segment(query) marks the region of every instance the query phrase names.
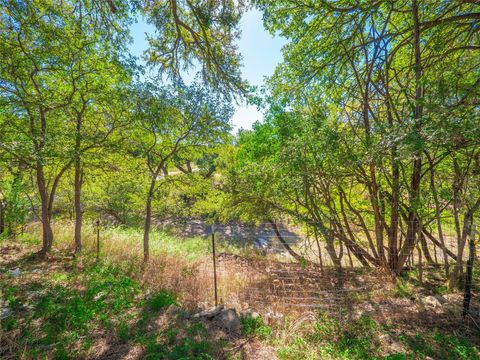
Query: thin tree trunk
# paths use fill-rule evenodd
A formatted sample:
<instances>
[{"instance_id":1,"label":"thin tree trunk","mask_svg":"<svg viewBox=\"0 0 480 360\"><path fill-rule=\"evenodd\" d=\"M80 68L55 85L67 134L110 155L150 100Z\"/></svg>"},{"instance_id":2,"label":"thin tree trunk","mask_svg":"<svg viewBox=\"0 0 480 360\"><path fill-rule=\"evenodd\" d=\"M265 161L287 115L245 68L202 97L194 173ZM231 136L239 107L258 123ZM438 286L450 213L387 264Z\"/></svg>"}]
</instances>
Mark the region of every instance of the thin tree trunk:
<instances>
[{"instance_id":1,"label":"thin tree trunk","mask_svg":"<svg viewBox=\"0 0 480 360\"><path fill-rule=\"evenodd\" d=\"M451 289L459 286L461 282L461 277L463 274L463 255L468 236L472 233L473 220L473 216L480 207L480 197L473 206L465 212L461 238L457 252L457 261L453 271L452 272L449 285Z\"/></svg>"},{"instance_id":2,"label":"thin tree trunk","mask_svg":"<svg viewBox=\"0 0 480 360\"><path fill-rule=\"evenodd\" d=\"M0 201L0 235L2 235L4 233L5 229L5 201L1 200Z\"/></svg>"},{"instance_id":3,"label":"thin tree trunk","mask_svg":"<svg viewBox=\"0 0 480 360\"><path fill-rule=\"evenodd\" d=\"M426 153L430 166L430 186L431 188L435 206L435 218L439 237L443 256L444 264L445 275L448 279L449 273L449 264L447 250L444 237L443 230L441 222L441 214L440 203L437 190L435 183L435 171L433 161L429 155L427 151Z\"/></svg>"},{"instance_id":4,"label":"thin tree trunk","mask_svg":"<svg viewBox=\"0 0 480 360\"><path fill-rule=\"evenodd\" d=\"M38 160L36 168L36 174L37 184L40 196L41 202L41 210L42 232L42 248L39 254L41 257L45 257L50 250L52 246L53 242L53 232L51 226L51 215L49 209L49 199L45 181L43 169L43 165Z\"/></svg>"},{"instance_id":5,"label":"thin tree trunk","mask_svg":"<svg viewBox=\"0 0 480 360\"><path fill-rule=\"evenodd\" d=\"M152 203L153 195L155 188L155 183L156 179L154 178L151 183L147 196L145 212L144 236L143 238L144 258L145 263L149 261L149 239L151 224Z\"/></svg>"},{"instance_id":6,"label":"thin tree trunk","mask_svg":"<svg viewBox=\"0 0 480 360\"><path fill-rule=\"evenodd\" d=\"M419 239L422 249L422 251L425 257L426 262L431 264L435 263L434 260L433 260L429 250L428 247L425 237L423 234L423 231L420 235L419 233Z\"/></svg>"},{"instance_id":7,"label":"thin tree trunk","mask_svg":"<svg viewBox=\"0 0 480 360\"><path fill-rule=\"evenodd\" d=\"M316 228L314 230L314 234L317 247L319 260L320 267L322 275L323 275L324 270L323 263L321 246L318 238L318 234Z\"/></svg>"},{"instance_id":8,"label":"thin tree trunk","mask_svg":"<svg viewBox=\"0 0 480 360\"><path fill-rule=\"evenodd\" d=\"M75 162L75 168L74 191L74 197L75 219L74 239L75 245L75 253L80 253L82 249L82 243L81 234L83 217L83 213L81 201L81 196L83 179L81 165L80 160L78 157Z\"/></svg>"},{"instance_id":9,"label":"thin tree trunk","mask_svg":"<svg viewBox=\"0 0 480 360\"><path fill-rule=\"evenodd\" d=\"M86 109L86 102L82 95L82 101L83 101L81 110L77 112L75 120L76 124L75 143L75 158L74 165L75 169L74 190L74 200L75 222L74 236L75 248L75 253L80 253L82 249L82 239L81 234L83 218L83 212L81 199L83 180L83 176L81 160L81 143L82 139L81 134L83 123L83 115Z\"/></svg>"},{"instance_id":10,"label":"thin tree trunk","mask_svg":"<svg viewBox=\"0 0 480 360\"><path fill-rule=\"evenodd\" d=\"M420 194L422 162L422 151L415 151L413 165L410 188L410 198L409 211L407 219L407 232L405 242L399 254L397 263L396 272L400 273L408 256L412 251L416 241L416 236L418 232L419 222L417 207L419 206L420 198ZM414 39L413 43L415 59L414 70L415 68L415 107L414 114L415 130L420 137L422 127L423 107L421 101L423 97L423 87L421 83L422 73L421 50L420 45L421 41L420 34L420 24L417 0L412 0L413 31Z\"/></svg>"},{"instance_id":11,"label":"thin tree trunk","mask_svg":"<svg viewBox=\"0 0 480 360\"><path fill-rule=\"evenodd\" d=\"M342 269L341 261L341 257L337 256L334 245L334 234L332 229L330 229L326 238L326 249L331 259L334 266L338 269Z\"/></svg>"},{"instance_id":12,"label":"thin tree trunk","mask_svg":"<svg viewBox=\"0 0 480 360\"><path fill-rule=\"evenodd\" d=\"M290 255L295 259L300 262L305 262L305 259L294 251L285 240L281 234L275 222L271 219L268 220L268 221L272 227L278 239Z\"/></svg>"}]
</instances>

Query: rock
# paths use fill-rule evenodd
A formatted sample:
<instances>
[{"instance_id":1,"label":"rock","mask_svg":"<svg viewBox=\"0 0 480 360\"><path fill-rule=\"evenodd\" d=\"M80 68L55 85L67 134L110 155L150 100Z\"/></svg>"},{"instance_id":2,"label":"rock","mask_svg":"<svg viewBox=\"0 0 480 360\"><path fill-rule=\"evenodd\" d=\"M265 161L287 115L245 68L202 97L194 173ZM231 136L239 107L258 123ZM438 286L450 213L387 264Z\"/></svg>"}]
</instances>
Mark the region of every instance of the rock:
<instances>
[{"instance_id":1,"label":"rock","mask_svg":"<svg viewBox=\"0 0 480 360\"><path fill-rule=\"evenodd\" d=\"M442 305L448 302L446 298L441 295L436 295L435 297L441 305Z\"/></svg>"},{"instance_id":2,"label":"rock","mask_svg":"<svg viewBox=\"0 0 480 360\"><path fill-rule=\"evenodd\" d=\"M434 308L438 308L442 306L441 302L434 296L428 296L424 298L423 302L426 306Z\"/></svg>"},{"instance_id":3,"label":"rock","mask_svg":"<svg viewBox=\"0 0 480 360\"><path fill-rule=\"evenodd\" d=\"M269 313L265 314L265 319L268 325L272 325L276 323L283 323L284 321L284 315L280 313L271 312L267 312Z\"/></svg>"},{"instance_id":4,"label":"rock","mask_svg":"<svg viewBox=\"0 0 480 360\"><path fill-rule=\"evenodd\" d=\"M235 309L227 309L229 310L222 311L218 317L222 327L229 333L232 334L239 334L242 326L239 318L237 314Z\"/></svg>"},{"instance_id":5,"label":"rock","mask_svg":"<svg viewBox=\"0 0 480 360\"><path fill-rule=\"evenodd\" d=\"M240 312L240 316L243 317L248 318L252 318L254 319L260 317L260 315L256 310L251 308L246 308L248 309L242 309Z\"/></svg>"},{"instance_id":6,"label":"rock","mask_svg":"<svg viewBox=\"0 0 480 360\"><path fill-rule=\"evenodd\" d=\"M8 307L2 307L4 308L0 308L0 320L6 319L7 318L12 315L13 311Z\"/></svg>"},{"instance_id":7,"label":"rock","mask_svg":"<svg viewBox=\"0 0 480 360\"><path fill-rule=\"evenodd\" d=\"M264 250L268 248L268 240L263 238L256 238L253 242L254 247L261 250Z\"/></svg>"},{"instance_id":8,"label":"rock","mask_svg":"<svg viewBox=\"0 0 480 360\"><path fill-rule=\"evenodd\" d=\"M218 305L220 306L210 308L200 312L200 313L195 314L194 317L197 318L204 317L208 319L211 319L215 317L221 313L224 308L224 305Z\"/></svg>"},{"instance_id":9,"label":"rock","mask_svg":"<svg viewBox=\"0 0 480 360\"><path fill-rule=\"evenodd\" d=\"M8 276L15 278L19 278L21 274L21 270L18 268L14 268L16 269L12 269L7 272Z\"/></svg>"}]
</instances>

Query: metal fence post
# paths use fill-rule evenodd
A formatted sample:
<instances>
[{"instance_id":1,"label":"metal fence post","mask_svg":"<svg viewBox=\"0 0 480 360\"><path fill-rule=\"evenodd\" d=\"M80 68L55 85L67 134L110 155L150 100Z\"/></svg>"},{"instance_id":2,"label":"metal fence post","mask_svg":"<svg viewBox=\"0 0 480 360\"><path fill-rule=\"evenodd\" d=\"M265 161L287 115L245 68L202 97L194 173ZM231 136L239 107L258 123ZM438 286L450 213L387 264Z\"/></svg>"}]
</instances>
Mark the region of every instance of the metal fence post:
<instances>
[{"instance_id":1,"label":"metal fence post","mask_svg":"<svg viewBox=\"0 0 480 360\"><path fill-rule=\"evenodd\" d=\"M217 281L216 262L215 242L215 227L213 223L211 226L211 231L212 251L213 264L214 276L214 294L215 306L218 306L218 298Z\"/></svg>"}]
</instances>

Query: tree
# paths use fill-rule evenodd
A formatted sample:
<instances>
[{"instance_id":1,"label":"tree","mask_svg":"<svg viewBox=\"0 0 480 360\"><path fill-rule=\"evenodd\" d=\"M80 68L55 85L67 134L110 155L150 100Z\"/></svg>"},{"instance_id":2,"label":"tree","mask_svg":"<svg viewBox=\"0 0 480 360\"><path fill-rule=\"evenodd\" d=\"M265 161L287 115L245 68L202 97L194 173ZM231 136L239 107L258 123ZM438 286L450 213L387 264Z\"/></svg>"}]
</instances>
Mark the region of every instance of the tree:
<instances>
[{"instance_id":1,"label":"tree","mask_svg":"<svg viewBox=\"0 0 480 360\"><path fill-rule=\"evenodd\" d=\"M232 115L232 107L220 97L210 94L206 89L195 84L191 86L169 89L159 89L151 86L141 89L138 96L139 100L135 117L137 122L132 135L136 139L135 153L144 157L150 177L145 202L144 247L144 262L149 261L149 241L152 213L152 203L159 186L170 179L169 171L175 164L175 159L186 156L192 152L201 152L203 148L207 148L221 141L228 133L230 127L229 122Z\"/></svg>"},{"instance_id":2,"label":"tree","mask_svg":"<svg viewBox=\"0 0 480 360\"><path fill-rule=\"evenodd\" d=\"M265 25L270 31L279 33L291 41L284 47L284 61L269 80L270 97L268 125L256 127L254 137L260 137L252 148L253 164L244 167L247 172L258 162L272 171L270 177L256 180L270 183L278 179L278 192L268 203L269 207L298 218L318 224L318 230L327 241L332 234L361 260L399 273L418 242L426 241L419 228L427 232L432 220L432 214L425 194L428 176L445 158L441 156L433 161L430 167L424 162L424 153L443 146L437 138L439 133L450 133L445 144L456 144L455 152L479 145L470 135L479 127L468 120L463 130L468 135L460 142L451 138L462 137L460 128L453 125L461 119L477 118L478 77L472 76L471 69L479 64L474 53L479 49L474 40L479 37L476 25L479 16L474 5L416 1L411 4L385 1L349 3L343 1L301 2L264 0L255 2L264 13ZM259 150L265 142L274 142L274 153L264 157ZM436 211L447 212L447 207L437 207ZM428 239L441 244L434 236ZM352 231L353 223L359 231Z\"/></svg>"},{"instance_id":3,"label":"tree","mask_svg":"<svg viewBox=\"0 0 480 360\"><path fill-rule=\"evenodd\" d=\"M7 115L4 119L5 133L4 150L13 153L35 171L41 206L41 219L43 227L43 245L40 254L45 255L52 246L53 236L51 226L53 202L60 180L68 169L75 163L76 179L75 199L78 219L75 238L78 250L81 244L79 236L81 220L80 197L80 154L95 146L91 144L81 147L83 117L91 105L94 112L99 110L92 100L92 94L105 96L107 88L114 86L118 88L119 84L108 83L107 79L119 81L121 71L117 58L118 43L122 40L122 33L118 39L99 20L96 8L88 9L78 2L63 2L61 7L46 1L30 1L23 3L12 1L3 1L2 8L5 12L1 24L0 52L5 60L0 70L0 83L1 95L6 107ZM69 120L72 116L76 125L73 138L69 132ZM102 79L99 74L106 75Z\"/></svg>"}]
</instances>

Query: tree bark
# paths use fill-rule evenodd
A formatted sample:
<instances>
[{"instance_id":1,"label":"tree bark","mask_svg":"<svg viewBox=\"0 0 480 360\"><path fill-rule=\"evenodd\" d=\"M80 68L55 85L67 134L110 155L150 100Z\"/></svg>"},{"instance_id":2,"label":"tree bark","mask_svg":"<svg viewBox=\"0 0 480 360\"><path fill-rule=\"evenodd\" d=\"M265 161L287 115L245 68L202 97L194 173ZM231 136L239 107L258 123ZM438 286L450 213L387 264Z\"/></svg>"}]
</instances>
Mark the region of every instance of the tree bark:
<instances>
[{"instance_id":1,"label":"tree bark","mask_svg":"<svg viewBox=\"0 0 480 360\"><path fill-rule=\"evenodd\" d=\"M5 229L5 202L4 200L0 200L0 235L2 235L4 233Z\"/></svg>"},{"instance_id":2,"label":"tree bark","mask_svg":"<svg viewBox=\"0 0 480 360\"><path fill-rule=\"evenodd\" d=\"M37 161L36 170L36 174L37 184L40 196L41 204L41 210L42 232L42 247L39 253L40 257L45 257L50 250L52 246L53 242L53 232L51 226L51 215L49 209L49 200L44 174L43 166L40 161Z\"/></svg>"},{"instance_id":3,"label":"tree bark","mask_svg":"<svg viewBox=\"0 0 480 360\"><path fill-rule=\"evenodd\" d=\"M461 282L461 277L463 273L463 255L468 236L472 233L473 220L473 216L480 207L480 197L472 207L468 209L464 216L463 228L459 245L457 249L457 261L450 278L449 286L451 289L455 288L459 286Z\"/></svg>"},{"instance_id":4,"label":"tree bark","mask_svg":"<svg viewBox=\"0 0 480 360\"><path fill-rule=\"evenodd\" d=\"M82 249L82 241L81 234L83 217L83 213L81 201L81 196L83 179L80 159L78 157L75 161L75 168L74 191L74 197L75 219L74 239L75 245L75 253L80 253Z\"/></svg>"},{"instance_id":5,"label":"tree bark","mask_svg":"<svg viewBox=\"0 0 480 360\"><path fill-rule=\"evenodd\" d=\"M422 151L414 151L414 158L411 178L409 211L407 219L407 232L405 242L399 254L396 268L396 272L400 273L406 260L413 250L415 244L419 226L419 221L417 209L420 201L420 194L422 162ZM423 97L423 87L421 83L422 73L421 50L420 45L421 41L420 34L420 24L417 0L412 0L413 31L414 39L413 43L415 60L414 62L415 76L415 100L414 121L415 129L417 136L421 136L423 109L421 101Z\"/></svg>"},{"instance_id":6,"label":"tree bark","mask_svg":"<svg viewBox=\"0 0 480 360\"><path fill-rule=\"evenodd\" d=\"M83 213L81 199L83 177L81 163L81 156L80 152L81 142L81 132L82 126L83 112L85 109L85 102L82 109L77 115L76 120L76 128L75 151L75 160L74 197L75 223L74 235L75 249L75 253L80 253L82 249L82 239L81 234L83 217Z\"/></svg>"},{"instance_id":7,"label":"tree bark","mask_svg":"<svg viewBox=\"0 0 480 360\"><path fill-rule=\"evenodd\" d=\"M268 221L272 227L278 239L290 255L295 259L300 262L304 262L305 261L304 257L301 256L294 251L285 240L281 234L275 222L271 219L268 220Z\"/></svg>"},{"instance_id":8,"label":"tree bark","mask_svg":"<svg viewBox=\"0 0 480 360\"><path fill-rule=\"evenodd\" d=\"M440 203L437 190L435 183L435 171L433 161L429 155L427 151L426 153L430 166L430 186L432 193L434 201L435 207L435 217L437 228L438 234L440 241L443 256L444 264L445 276L448 277L449 275L449 266L447 250L443 233L443 230L441 222L441 216L440 218L441 212Z\"/></svg>"},{"instance_id":9,"label":"tree bark","mask_svg":"<svg viewBox=\"0 0 480 360\"><path fill-rule=\"evenodd\" d=\"M144 235L143 239L144 257L144 263L149 262L149 239L151 224L152 203L153 195L155 188L155 184L156 178L152 179L150 187L147 195L145 211Z\"/></svg>"}]
</instances>

